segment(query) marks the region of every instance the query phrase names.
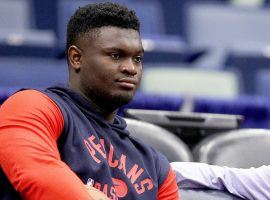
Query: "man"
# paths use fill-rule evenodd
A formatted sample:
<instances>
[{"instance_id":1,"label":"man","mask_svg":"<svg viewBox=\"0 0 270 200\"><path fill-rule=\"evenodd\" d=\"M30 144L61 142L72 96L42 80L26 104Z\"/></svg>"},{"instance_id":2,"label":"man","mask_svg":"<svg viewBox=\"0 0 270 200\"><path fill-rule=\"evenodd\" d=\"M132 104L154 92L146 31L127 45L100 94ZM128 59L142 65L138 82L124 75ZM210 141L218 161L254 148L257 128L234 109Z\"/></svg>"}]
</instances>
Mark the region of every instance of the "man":
<instances>
[{"instance_id":1,"label":"man","mask_svg":"<svg viewBox=\"0 0 270 200\"><path fill-rule=\"evenodd\" d=\"M248 169L234 168L217 166L213 165L209 165L204 163L186 162L173 162L171 164L176 174L178 184L182 188L210 189L221 190L225 190L232 194L233 194L244 199L253 200L270 200L269 190L270 191L270 166L263 166L256 168L253 167Z\"/></svg>"},{"instance_id":2,"label":"man","mask_svg":"<svg viewBox=\"0 0 270 200\"><path fill-rule=\"evenodd\" d=\"M2 176L7 178L2 184L10 193L5 195L15 195L12 187L25 199L90 199L96 195L91 193L93 187L101 191L110 199L178 199L178 190L174 175L166 158L155 150L129 135L125 121L116 115L117 109L131 100L141 80L143 51L139 30L139 22L134 12L116 4L110 3L88 5L77 10L68 23L66 51L69 69L69 80L67 88L59 86L49 88L42 92L34 90L25 90L18 92L9 98L2 106L0 112L0 163L3 170Z\"/></svg>"}]
</instances>

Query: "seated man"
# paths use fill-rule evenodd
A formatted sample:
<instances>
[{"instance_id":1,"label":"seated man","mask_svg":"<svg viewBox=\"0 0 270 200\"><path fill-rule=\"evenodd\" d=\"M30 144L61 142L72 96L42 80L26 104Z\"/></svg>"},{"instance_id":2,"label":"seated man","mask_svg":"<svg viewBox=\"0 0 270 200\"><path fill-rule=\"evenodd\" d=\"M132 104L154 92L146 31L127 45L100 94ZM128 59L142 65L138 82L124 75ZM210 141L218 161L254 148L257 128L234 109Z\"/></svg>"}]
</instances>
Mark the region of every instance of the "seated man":
<instances>
[{"instance_id":1,"label":"seated man","mask_svg":"<svg viewBox=\"0 0 270 200\"><path fill-rule=\"evenodd\" d=\"M101 191L110 199L134 199L147 200L160 199L173 200L178 199L178 189L174 174L167 159L161 154L141 141L132 137L126 129L126 123L124 119L116 115L118 108L127 103L132 99L141 79L143 49L140 36L140 27L138 19L133 11L113 3L91 4L78 9L68 22L66 50L69 73L68 86L53 86L44 91L30 90L23 90L16 93L7 100L0 108L0 164L1 168L0 197L12 199L18 198L39 200L46 199L106 199L106 197L98 197L93 187Z\"/></svg>"},{"instance_id":2,"label":"seated man","mask_svg":"<svg viewBox=\"0 0 270 200\"><path fill-rule=\"evenodd\" d=\"M232 194L245 199L254 200L270 200L270 166L262 166L258 168L243 169L237 168L222 167L218 166L210 165L204 163L186 162L173 162L171 164L176 174L177 178L178 185L182 188L204 188L222 190L226 190Z\"/></svg>"}]
</instances>

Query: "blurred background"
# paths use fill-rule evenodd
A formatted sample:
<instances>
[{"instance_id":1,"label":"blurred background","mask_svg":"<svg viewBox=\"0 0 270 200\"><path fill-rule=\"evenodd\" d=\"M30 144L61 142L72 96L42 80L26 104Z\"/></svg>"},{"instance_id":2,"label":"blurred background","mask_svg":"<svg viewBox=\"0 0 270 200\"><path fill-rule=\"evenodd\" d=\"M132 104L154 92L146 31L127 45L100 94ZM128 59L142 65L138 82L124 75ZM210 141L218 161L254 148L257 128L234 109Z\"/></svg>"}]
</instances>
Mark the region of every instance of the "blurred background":
<instances>
[{"instance_id":1,"label":"blurred background","mask_svg":"<svg viewBox=\"0 0 270 200\"><path fill-rule=\"evenodd\" d=\"M132 102L120 110L118 114L123 115L125 108L135 108L176 111L233 114L245 116L242 127L255 128L270 128L270 25L270 2L266 0L114 0L117 2L135 10L141 21L141 32L143 44L146 52L143 61L143 80L139 91ZM66 27L68 19L79 6L95 2L103 2L99 0L49 0L45 1L35 0L0 0L0 103L20 88L44 88L53 84L66 83L68 74L64 52Z\"/></svg>"},{"instance_id":2,"label":"blurred background","mask_svg":"<svg viewBox=\"0 0 270 200\"><path fill-rule=\"evenodd\" d=\"M269 154L270 148L270 27L270 0L113 0L136 11L141 23L141 33L145 54L143 61L143 76L142 83L134 99L130 103L119 110L119 115L139 119L135 121L127 120L128 128L132 134L161 151L171 161L195 161L234 167L253 167L270 164ZM42 89L55 84L65 84L68 77L67 65L64 51L66 38L65 34L67 23L70 17L78 7L95 2L103 2L103 0L0 0L0 105L13 93L22 88L33 88ZM207 199L201 197L197 199Z\"/></svg>"}]
</instances>

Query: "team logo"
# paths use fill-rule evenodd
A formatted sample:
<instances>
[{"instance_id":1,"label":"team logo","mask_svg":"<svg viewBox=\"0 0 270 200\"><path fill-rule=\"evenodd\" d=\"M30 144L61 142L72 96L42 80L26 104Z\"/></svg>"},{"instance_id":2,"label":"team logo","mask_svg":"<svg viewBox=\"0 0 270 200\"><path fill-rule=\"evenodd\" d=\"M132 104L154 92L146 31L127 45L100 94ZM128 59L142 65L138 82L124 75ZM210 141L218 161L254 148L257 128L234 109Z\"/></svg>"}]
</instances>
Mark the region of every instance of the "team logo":
<instances>
[{"instance_id":1,"label":"team logo","mask_svg":"<svg viewBox=\"0 0 270 200\"><path fill-rule=\"evenodd\" d=\"M122 198L126 196L128 191L128 188L125 182L119 179L113 178L112 178L114 185L115 191L118 197Z\"/></svg>"}]
</instances>

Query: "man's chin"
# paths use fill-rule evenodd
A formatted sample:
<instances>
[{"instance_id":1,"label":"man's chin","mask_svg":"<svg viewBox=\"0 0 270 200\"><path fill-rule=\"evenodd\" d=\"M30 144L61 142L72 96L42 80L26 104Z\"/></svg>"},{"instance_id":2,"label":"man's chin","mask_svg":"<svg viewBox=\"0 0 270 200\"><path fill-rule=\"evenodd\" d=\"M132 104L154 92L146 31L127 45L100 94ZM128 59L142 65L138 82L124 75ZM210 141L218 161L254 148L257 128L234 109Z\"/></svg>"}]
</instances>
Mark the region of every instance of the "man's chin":
<instances>
[{"instance_id":1,"label":"man's chin","mask_svg":"<svg viewBox=\"0 0 270 200\"><path fill-rule=\"evenodd\" d=\"M117 108L118 108L129 103L133 98L134 95L121 95L113 97L112 102Z\"/></svg>"},{"instance_id":2,"label":"man's chin","mask_svg":"<svg viewBox=\"0 0 270 200\"><path fill-rule=\"evenodd\" d=\"M133 98L135 93L133 92L123 92L125 93L120 93L112 95L110 101L112 105L116 108L118 108L129 103Z\"/></svg>"}]
</instances>

